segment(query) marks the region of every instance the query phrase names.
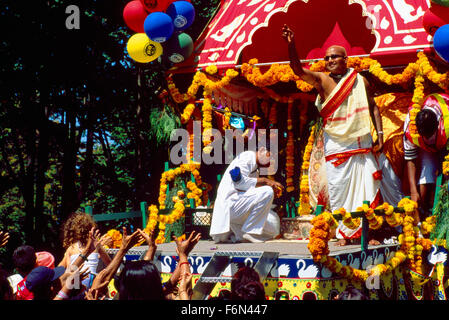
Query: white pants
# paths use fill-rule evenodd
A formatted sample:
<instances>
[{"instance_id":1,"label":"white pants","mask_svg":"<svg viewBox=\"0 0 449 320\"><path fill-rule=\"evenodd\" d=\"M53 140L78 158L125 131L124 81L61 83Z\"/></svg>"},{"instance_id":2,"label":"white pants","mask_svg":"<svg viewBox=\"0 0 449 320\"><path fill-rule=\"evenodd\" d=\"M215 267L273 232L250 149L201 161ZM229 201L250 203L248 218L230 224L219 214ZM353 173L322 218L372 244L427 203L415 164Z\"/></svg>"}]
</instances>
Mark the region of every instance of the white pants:
<instances>
[{"instance_id":1,"label":"white pants","mask_svg":"<svg viewBox=\"0 0 449 320\"><path fill-rule=\"evenodd\" d=\"M235 236L238 241L243 240L242 235L246 233L258 235L267 240L273 239L275 237L280 233L280 219L277 213L273 212L271 208L274 197L274 193L272 188L268 186L263 186L261 187L252 188L243 193L239 194L238 199L230 206L230 227Z\"/></svg>"},{"instance_id":2,"label":"white pants","mask_svg":"<svg viewBox=\"0 0 449 320\"><path fill-rule=\"evenodd\" d=\"M437 176L436 173L438 169L438 158L436 153L432 153L420 148L419 151L419 158L421 161L419 180L418 184L435 184Z\"/></svg>"}]
</instances>

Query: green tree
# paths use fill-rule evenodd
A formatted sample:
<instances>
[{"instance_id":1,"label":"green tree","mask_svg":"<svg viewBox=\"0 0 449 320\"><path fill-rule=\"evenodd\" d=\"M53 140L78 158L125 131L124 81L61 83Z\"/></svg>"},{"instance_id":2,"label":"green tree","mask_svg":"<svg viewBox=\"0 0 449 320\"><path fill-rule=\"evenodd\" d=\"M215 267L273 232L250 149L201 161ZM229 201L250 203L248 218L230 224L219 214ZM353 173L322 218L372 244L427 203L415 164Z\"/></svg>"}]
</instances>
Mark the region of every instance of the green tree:
<instances>
[{"instance_id":1,"label":"green tree","mask_svg":"<svg viewBox=\"0 0 449 320\"><path fill-rule=\"evenodd\" d=\"M128 0L93 0L75 1L61 0L28 2L5 0L0 5L1 28L6 31L0 42L1 63L0 128L0 229L9 229L12 234L10 249L25 242L43 249L56 250L61 247L58 241L60 224L70 213L87 204L94 204L94 212L123 211L138 208L140 201L154 202L157 198L160 174L163 170L163 162L168 160L167 126L175 127L179 125L175 109L169 104L163 104L158 96L165 86L164 74L167 68L156 61L148 64L135 63L126 54L126 42L133 32L126 27L121 13ZM187 31L194 39L199 35L220 1L192 0L197 12L195 23ZM65 22L69 15L65 11L68 5L77 5L80 9L80 29L66 29Z\"/></svg>"}]
</instances>

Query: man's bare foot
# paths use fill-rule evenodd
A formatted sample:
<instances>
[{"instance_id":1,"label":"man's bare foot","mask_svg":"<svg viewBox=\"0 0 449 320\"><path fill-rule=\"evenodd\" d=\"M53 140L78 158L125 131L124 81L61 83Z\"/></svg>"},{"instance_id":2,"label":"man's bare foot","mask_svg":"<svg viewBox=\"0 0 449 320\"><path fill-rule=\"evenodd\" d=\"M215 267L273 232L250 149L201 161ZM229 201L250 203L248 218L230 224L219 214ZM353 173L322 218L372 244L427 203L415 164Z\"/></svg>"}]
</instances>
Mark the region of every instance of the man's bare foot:
<instances>
[{"instance_id":1,"label":"man's bare foot","mask_svg":"<svg viewBox=\"0 0 449 320\"><path fill-rule=\"evenodd\" d=\"M345 246L349 244L349 241L345 239L341 239L335 244L338 246Z\"/></svg>"},{"instance_id":2,"label":"man's bare foot","mask_svg":"<svg viewBox=\"0 0 449 320\"><path fill-rule=\"evenodd\" d=\"M374 239L373 239L369 241L368 244L374 246L376 246L382 244L378 241Z\"/></svg>"}]
</instances>

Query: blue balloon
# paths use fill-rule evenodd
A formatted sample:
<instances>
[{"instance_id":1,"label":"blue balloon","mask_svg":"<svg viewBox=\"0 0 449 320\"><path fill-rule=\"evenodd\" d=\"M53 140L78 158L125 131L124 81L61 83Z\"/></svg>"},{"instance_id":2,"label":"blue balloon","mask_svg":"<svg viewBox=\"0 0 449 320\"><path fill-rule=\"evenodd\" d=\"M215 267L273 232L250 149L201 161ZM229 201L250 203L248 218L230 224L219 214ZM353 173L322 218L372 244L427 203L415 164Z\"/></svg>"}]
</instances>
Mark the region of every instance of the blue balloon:
<instances>
[{"instance_id":1,"label":"blue balloon","mask_svg":"<svg viewBox=\"0 0 449 320\"><path fill-rule=\"evenodd\" d=\"M175 30L180 31L184 30L191 26L194 20L195 16L195 11L194 7L190 2L186 1L176 1L171 3L165 12L172 18Z\"/></svg>"},{"instance_id":2,"label":"blue balloon","mask_svg":"<svg viewBox=\"0 0 449 320\"><path fill-rule=\"evenodd\" d=\"M441 58L447 62L449 62L449 24L446 24L437 29L436 33L435 31L433 42L434 40L434 48L437 53Z\"/></svg>"},{"instance_id":3,"label":"blue balloon","mask_svg":"<svg viewBox=\"0 0 449 320\"><path fill-rule=\"evenodd\" d=\"M147 35L152 41L162 43L168 40L172 35L174 31L173 21L171 17L165 13L161 12L153 12L147 16L144 22L144 30Z\"/></svg>"}]
</instances>

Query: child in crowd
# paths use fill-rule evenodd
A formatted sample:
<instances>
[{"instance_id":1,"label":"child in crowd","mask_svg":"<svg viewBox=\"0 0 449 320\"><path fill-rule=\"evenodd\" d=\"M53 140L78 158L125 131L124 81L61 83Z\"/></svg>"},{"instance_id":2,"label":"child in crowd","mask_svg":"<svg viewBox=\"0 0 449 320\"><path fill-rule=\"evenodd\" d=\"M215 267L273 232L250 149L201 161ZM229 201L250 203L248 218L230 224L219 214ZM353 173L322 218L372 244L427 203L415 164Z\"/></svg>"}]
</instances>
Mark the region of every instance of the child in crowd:
<instances>
[{"instance_id":1,"label":"child in crowd","mask_svg":"<svg viewBox=\"0 0 449 320\"><path fill-rule=\"evenodd\" d=\"M63 246L66 250L63 258L59 265L65 268L69 268L85 248L89 237L89 232L92 228L96 228L96 224L91 215L80 212L74 212L63 225L62 230ZM102 245L108 240L105 235L97 243L97 245L91 254L86 259L84 265L84 269L88 269L91 276L82 283L88 288L89 288L94 276L97 275L100 258L103 263L106 266L112 261ZM97 231L96 238L99 235Z\"/></svg>"}]
</instances>

